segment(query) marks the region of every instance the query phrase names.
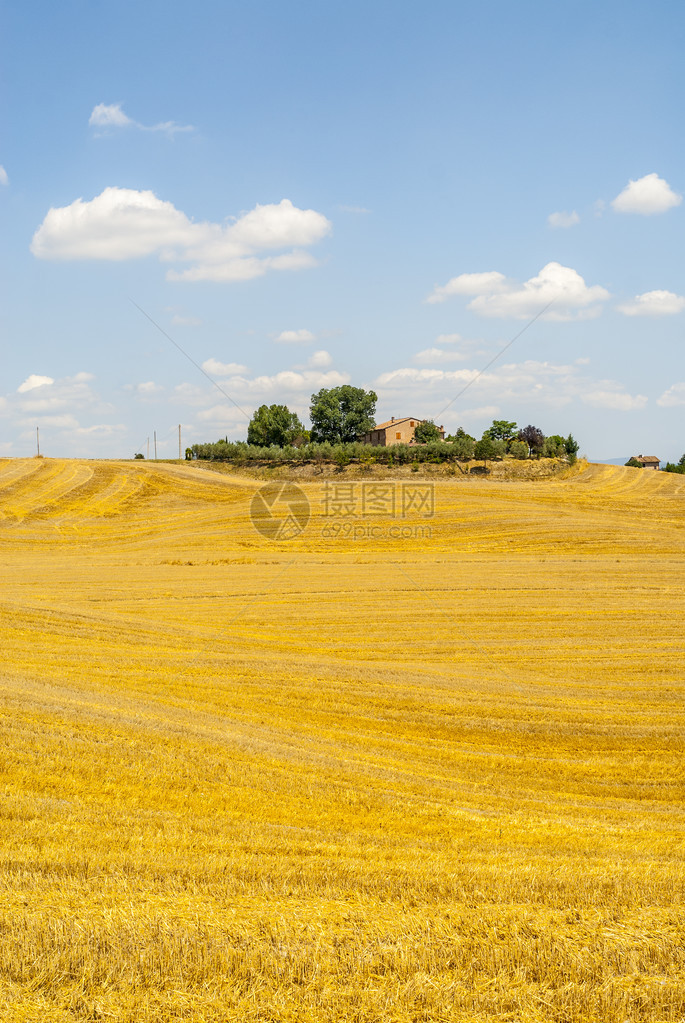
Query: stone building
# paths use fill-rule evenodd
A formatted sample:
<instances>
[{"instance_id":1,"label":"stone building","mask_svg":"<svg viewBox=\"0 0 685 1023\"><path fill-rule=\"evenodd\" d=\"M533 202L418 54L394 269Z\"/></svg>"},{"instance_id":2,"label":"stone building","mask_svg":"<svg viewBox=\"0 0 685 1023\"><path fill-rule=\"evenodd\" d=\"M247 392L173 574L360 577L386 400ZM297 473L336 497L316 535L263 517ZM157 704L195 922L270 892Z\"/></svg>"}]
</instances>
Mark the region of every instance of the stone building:
<instances>
[{"instance_id":1,"label":"stone building","mask_svg":"<svg viewBox=\"0 0 685 1023\"><path fill-rule=\"evenodd\" d=\"M414 435L416 427L424 421L417 417L396 418L392 416L391 420L377 425L363 437L363 443L379 446L388 446L401 443L408 444L414 443ZM445 439L445 432L442 424L439 428L441 441Z\"/></svg>"},{"instance_id":2,"label":"stone building","mask_svg":"<svg viewBox=\"0 0 685 1023\"><path fill-rule=\"evenodd\" d=\"M646 469L659 470L660 466L660 460L655 456L644 456L641 454L637 456L633 456L634 460L640 463L642 467Z\"/></svg>"}]
</instances>

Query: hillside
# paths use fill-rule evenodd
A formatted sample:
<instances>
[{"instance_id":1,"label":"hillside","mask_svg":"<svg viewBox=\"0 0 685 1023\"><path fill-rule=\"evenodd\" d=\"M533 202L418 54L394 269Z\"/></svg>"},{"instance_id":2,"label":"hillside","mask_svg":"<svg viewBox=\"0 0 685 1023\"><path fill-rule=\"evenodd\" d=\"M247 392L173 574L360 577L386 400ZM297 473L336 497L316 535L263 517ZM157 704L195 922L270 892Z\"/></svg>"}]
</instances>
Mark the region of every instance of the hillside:
<instances>
[{"instance_id":1,"label":"hillside","mask_svg":"<svg viewBox=\"0 0 685 1023\"><path fill-rule=\"evenodd\" d=\"M186 1020L334 1021L580 1020L681 1020L685 1011L684 902L685 578L685 477L595 464L548 480L435 480L433 516L413 506L401 515L403 477L390 481L397 513L362 518L361 491L332 493L336 480L300 480L312 517L294 539L269 540L250 522L250 500L264 481L184 464L29 459L0 461L0 564L3 661L0 673L3 790L0 931L0 1017L10 1023L112 1019L128 1023ZM357 516L345 519L323 514L347 498Z\"/></svg>"}]
</instances>

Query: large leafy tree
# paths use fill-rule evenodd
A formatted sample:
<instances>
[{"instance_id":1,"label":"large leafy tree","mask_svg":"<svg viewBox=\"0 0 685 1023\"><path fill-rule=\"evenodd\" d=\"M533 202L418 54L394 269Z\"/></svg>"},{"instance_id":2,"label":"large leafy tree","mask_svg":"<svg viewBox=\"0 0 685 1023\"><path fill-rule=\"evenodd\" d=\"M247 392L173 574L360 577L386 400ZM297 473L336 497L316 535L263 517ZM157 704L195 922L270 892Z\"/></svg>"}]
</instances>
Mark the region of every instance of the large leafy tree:
<instances>
[{"instance_id":1,"label":"large leafy tree","mask_svg":"<svg viewBox=\"0 0 685 1023\"><path fill-rule=\"evenodd\" d=\"M284 405L261 405L255 412L248 426L247 439L248 443L260 447L274 446L283 447L293 443L299 436L303 436L306 432L296 413L292 412Z\"/></svg>"},{"instance_id":2,"label":"large leafy tree","mask_svg":"<svg viewBox=\"0 0 685 1023\"><path fill-rule=\"evenodd\" d=\"M377 398L377 393L348 385L343 385L332 389L322 389L311 396L310 417L312 424L312 440L317 442L344 443L356 441L373 428L375 423L374 417Z\"/></svg>"},{"instance_id":3,"label":"large leafy tree","mask_svg":"<svg viewBox=\"0 0 685 1023\"><path fill-rule=\"evenodd\" d=\"M427 443L433 441L439 441L441 437L440 431L433 420L424 420L417 425L415 429L414 438L418 443Z\"/></svg>"},{"instance_id":4,"label":"large leafy tree","mask_svg":"<svg viewBox=\"0 0 685 1023\"><path fill-rule=\"evenodd\" d=\"M493 420L492 426L486 431L492 440L501 440L508 442L514 438L517 427L517 423L504 420Z\"/></svg>"}]
</instances>

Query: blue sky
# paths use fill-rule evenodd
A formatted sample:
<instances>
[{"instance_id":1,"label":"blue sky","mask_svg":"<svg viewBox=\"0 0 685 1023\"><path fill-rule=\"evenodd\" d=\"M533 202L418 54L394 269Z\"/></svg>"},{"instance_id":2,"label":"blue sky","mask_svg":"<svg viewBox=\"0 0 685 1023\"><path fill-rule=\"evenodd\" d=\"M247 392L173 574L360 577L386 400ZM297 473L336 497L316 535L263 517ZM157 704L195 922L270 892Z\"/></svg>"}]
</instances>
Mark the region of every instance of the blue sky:
<instances>
[{"instance_id":1,"label":"blue sky","mask_svg":"<svg viewBox=\"0 0 685 1023\"><path fill-rule=\"evenodd\" d=\"M157 431L160 457L176 455L178 423L186 443L245 436L248 415L261 403L286 403L306 418L311 392L345 382L377 390L377 417L424 415L479 436L495 416L578 437L583 452L598 460L651 452L671 461L685 452L685 397L683 235L685 177L682 130L685 8L673 3L509 3L251 2L26 2L2 15L3 102L0 165L3 366L0 381L0 455L34 454L36 425L47 456L131 457ZM237 404L226 399L133 304L140 306ZM527 328L486 372L478 374L523 328Z\"/></svg>"}]
</instances>

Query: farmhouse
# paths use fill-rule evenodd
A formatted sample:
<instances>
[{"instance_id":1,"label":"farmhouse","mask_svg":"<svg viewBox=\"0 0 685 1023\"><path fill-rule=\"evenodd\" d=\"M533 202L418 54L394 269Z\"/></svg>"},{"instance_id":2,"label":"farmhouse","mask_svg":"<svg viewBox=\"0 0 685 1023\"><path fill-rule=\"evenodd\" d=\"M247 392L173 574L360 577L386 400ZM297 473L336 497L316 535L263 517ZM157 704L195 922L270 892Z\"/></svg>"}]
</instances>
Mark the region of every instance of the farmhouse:
<instances>
[{"instance_id":1,"label":"farmhouse","mask_svg":"<svg viewBox=\"0 0 685 1023\"><path fill-rule=\"evenodd\" d=\"M396 418L392 416L391 420L377 425L362 438L363 443L379 446L388 446L401 443L409 444L414 442L415 429L423 420L417 417ZM440 440L445 439L445 432L443 426L439 426Z\"/></svg>"},{"instance_id":2,"label":"farmhouse","mask_svg":"<svg viewBox=\"0 0 685 1023\"><path fill-rule=\"evenodd\" d=\"M633 456L636 461L645 469L659 470L660 466L660 460L655 456L644 456L641 454L637 456Z\"/></svg>"}]
</instances>

